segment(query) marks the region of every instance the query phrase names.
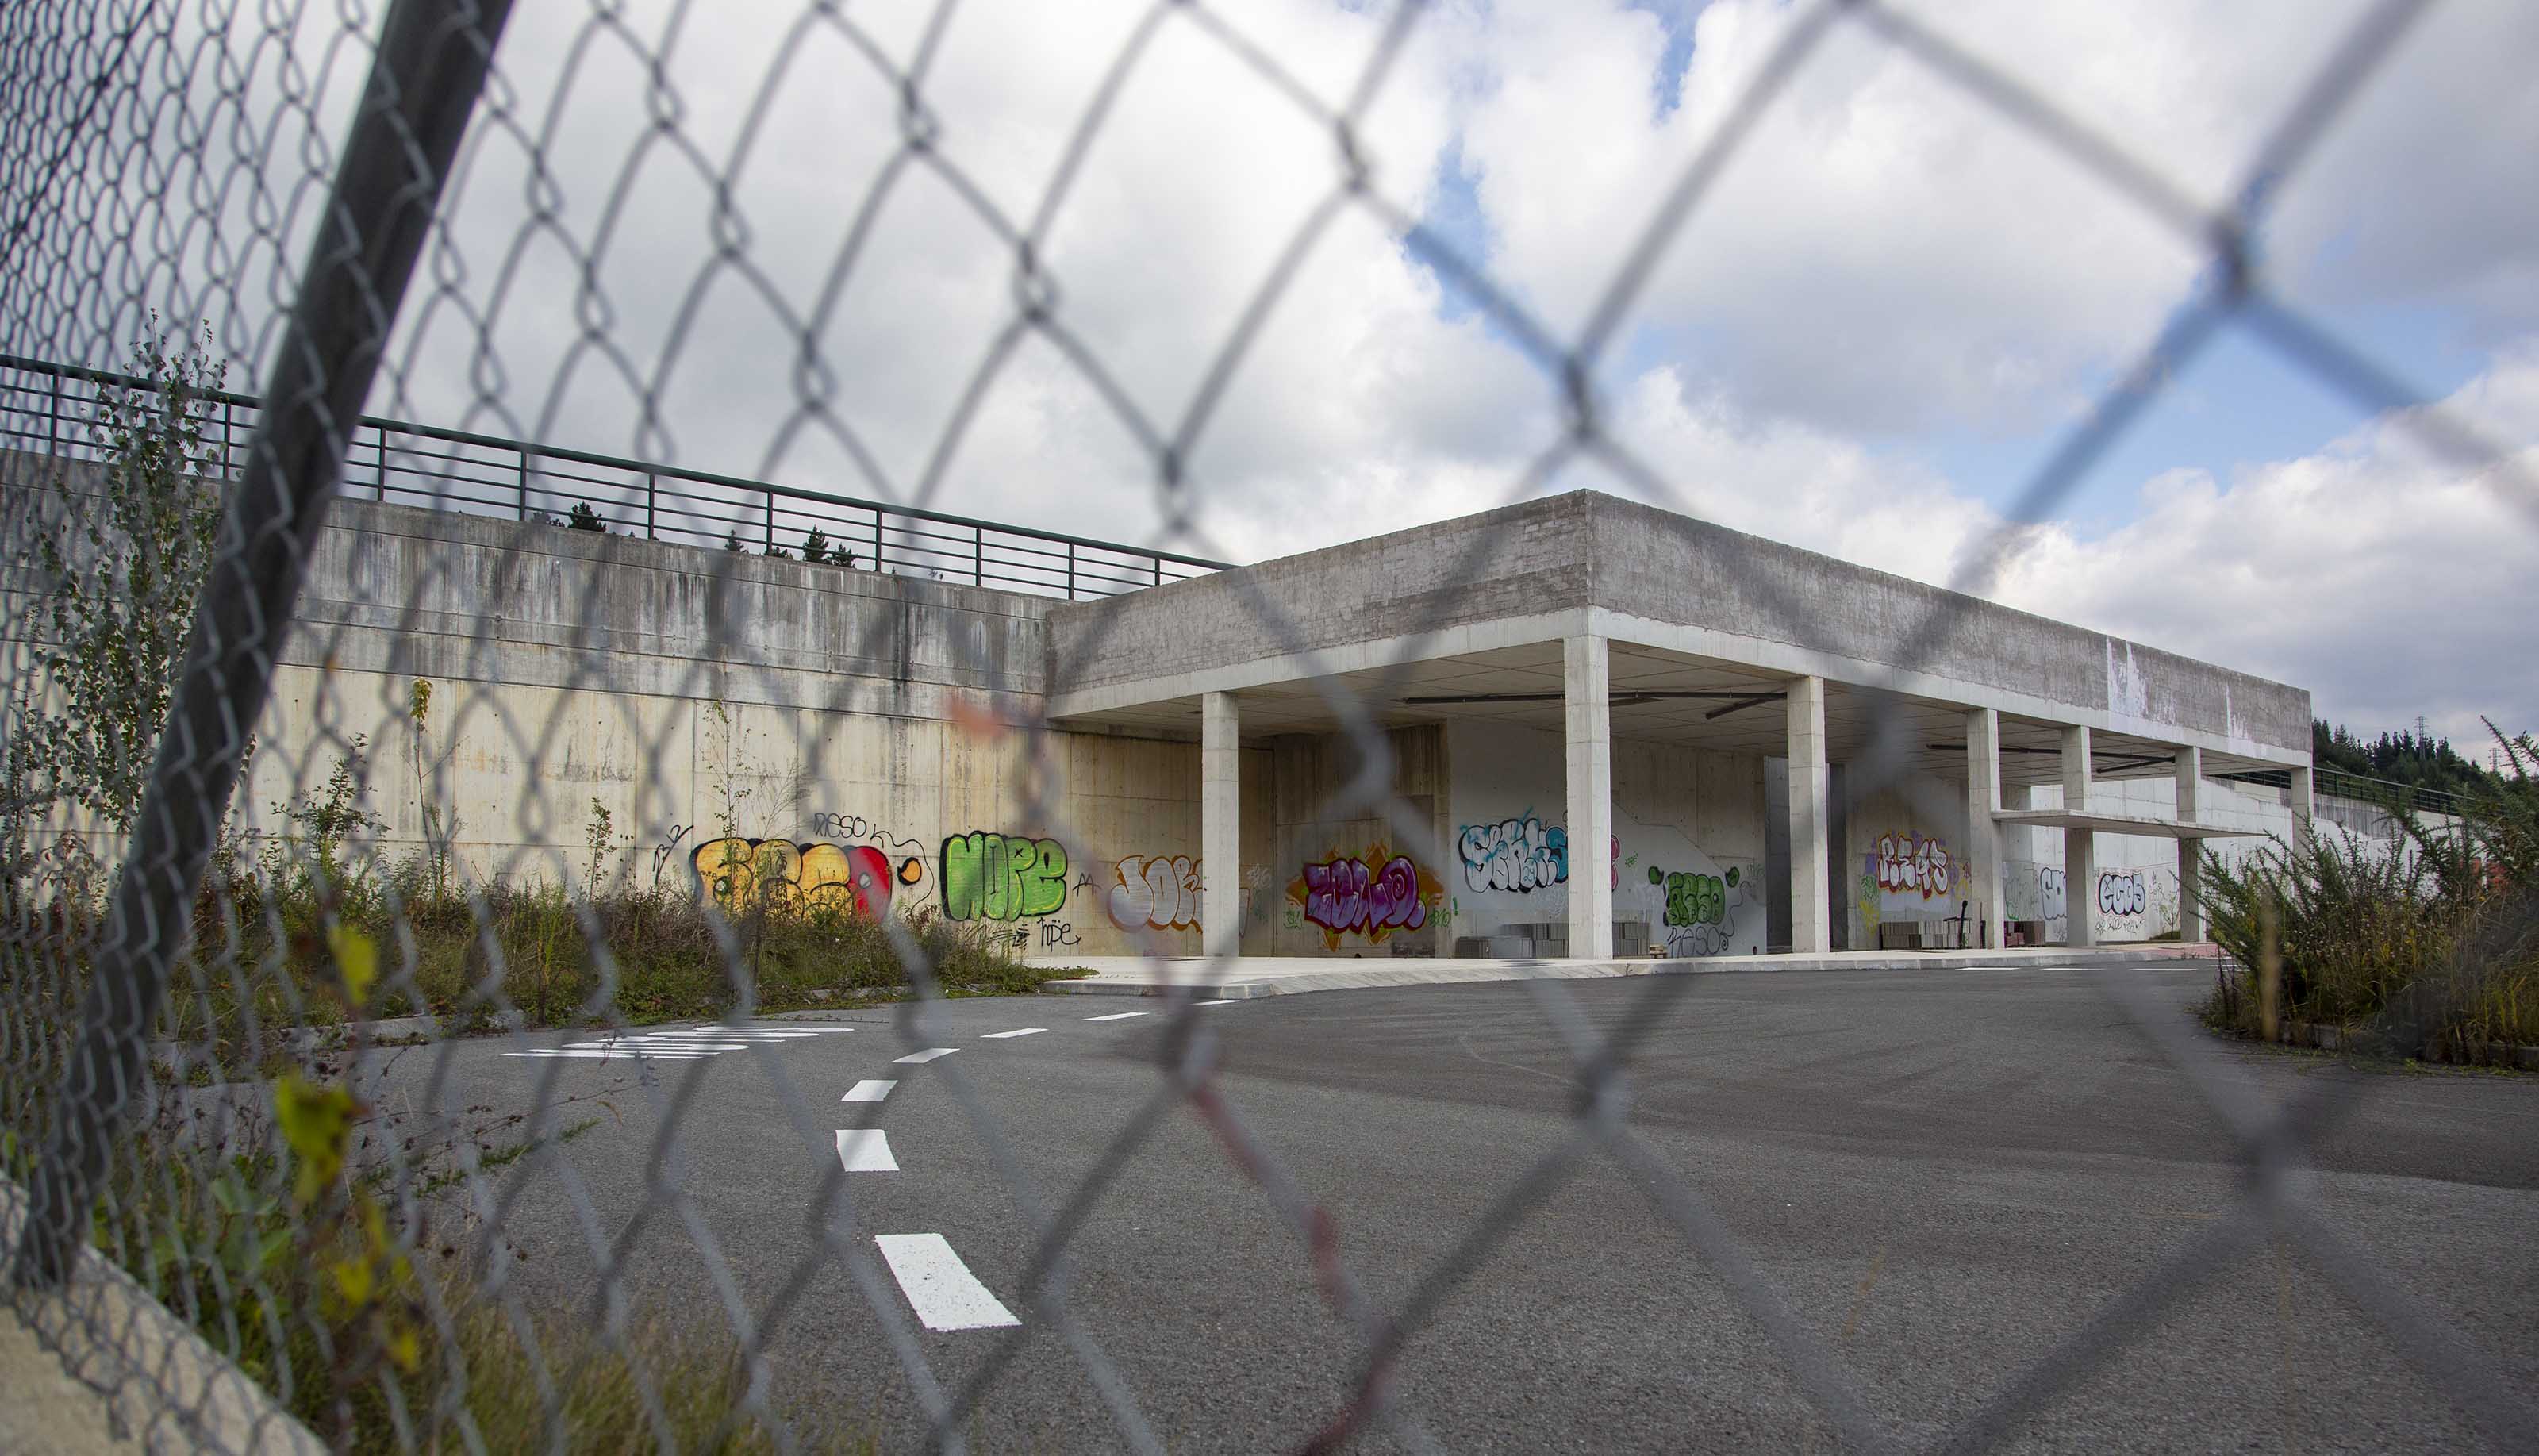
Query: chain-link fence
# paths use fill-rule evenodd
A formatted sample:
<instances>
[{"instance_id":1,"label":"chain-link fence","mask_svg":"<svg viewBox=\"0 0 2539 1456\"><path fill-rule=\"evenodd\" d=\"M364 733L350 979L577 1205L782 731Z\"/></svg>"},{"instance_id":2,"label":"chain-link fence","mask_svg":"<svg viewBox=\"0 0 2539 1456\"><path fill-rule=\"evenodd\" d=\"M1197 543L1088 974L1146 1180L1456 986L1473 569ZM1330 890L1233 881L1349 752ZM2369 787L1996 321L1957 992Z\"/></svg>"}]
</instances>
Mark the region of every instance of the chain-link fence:
<instances>
[{"instance_id":1,"label":"chain-link fence","mask_svg":"<svg viewBox=\"0 0 2539 1456\"><path fill-rule=\"evenodd\" d=\"M295 1429L238 1391L233 1364L326 1442L365 1449L853 1444L857 1425L957 1449L1034 1340L1057 1338L1094 1443L1162 1450L1171 1430L1070 1293L1112 1254L1076 1237L1140 1158L1195 1120L1222 1149L1222 1184L1266 1204L1347 1340L1318 1426L1253 1431L1253 1445L1440 1444L1394 1376L1453 1298L1583 1167L1602 1158L1646 1192L1820 1432L1862 1450L1909 1441L1684 1168L1635 1129L1625 1076L1647 1039L1693 1011L1695 977L1654 976L1608 1017L1548 971L1523 980L1531 1008L1570 1056L1568 1136L1491 1169L1485 1210L1410 1277L1370 1280L1225 1079L1207 1004L1280 902L1259 893L1162 1013L1149 1090L1081 1163L1053 1170L1027 1145L1036 1113L988 1095L933 1044L950 996L1030 987L1016 950L1064 950L1069 845L1112 844L1080 786L1103 773L1192 776L1195 756L1093 762L1046 714L1111 642L1107 618L1051 652L1038 607L1203 575L1234 554L1201 520L1245 483L1211 479L1203 450L1326 242L1371 224L1429 274L1476 338L1539 371L1543 436L1483 507L1526 502L1576 470L1660 507L1681 493L1613 430L1599 387L1655 274L1697 236L1722 174L1835 37L1893 49L2207 256L2197 287L2045 459L1951 586L1978 596L2188 364L2232 330L2494 485L2526 522L2539 501L2512 455L2336 339L2272 287L2251 239L2426 7L2376 3L2334 39L2217 206L1949 28L1870 0L1793 6L1671 170L1574 327L1548 323L1459 232L1400 199L1370 139L1430 8L1389 10L1346 54L1286 55L1217 5L1157 3L1131 18L1054 145L962 132L976 78L941 79L958 6L879 23L837 5L747 19L779 43L743 60L721 12L402 0L386 7L34 2L0 17L0 392L7 536L6 976L0 980L0 1114L21 1299L62 1344L130 1357L82 1361L164 1445L289 1446ZM1937 1435L1953 1449L1997 1446L2270 1237L2297 1252L2489 1441L2524 1449L2539 1430L2505 1367L2341 1231L2304 1183L2304 1147L2356 1100L2337 1080L2270 1116L2173 1007L2107 972L2104 995L2209 1105L2244 1174L2235 1201ZM1062 264L1078 210L1150 205L1084 182L1097 150L1136 126L1139 82L1201 56L1233 66L1252 124L1303 126L1330 158L1301 211L1228 243L1259 270L1205 354L1185 358L1078 316ZM906 1302L928 1251L860 1218L857 1173L890 1158L785 1059L861 1018L948 1096L1030 1236L1018 1282L972 1312L991 1352L947 1366ZM1299 658L1348 764L1307 818L1372 826L1419 866L1454 862L1406 781L1395 702L1449 624L1409 620L1382 662L1326 664L1287 601L1240 570L1218 580L1266 654ZM1004 393L1032 420L1090 411L1127 442L1110 459L1051 458L1045 490L1082 493L1063 532L948 515L965 450L1011 461ZM736 1230L696 1184L735 1118L839 1153L801 1208ZM883 101L837 125L833 209L804 220L755 192L795 100L857 88ZM976 338L937 423L906 425L894 334L858 309L874 290L931 298L943 337ZM823 1411L813 1310L844 1296L878 1333L839 1426ZM1156 957L1195 944L1201 884L1187 867L1140 885L1130 942ZM1917 722L1882 696L1850 791L1916 794ZM867 276L874 239L896 226L960 230L995 263ZM839 780L925 786L939 839L812 799ZM1965 625L1938 596L1879 644L1900 684ZM858 715L934 743L824 755ZM1761 571L1734 587L1796 624L1820 606ZM768 321L770 347L710 351L714 320L737 310ZM152 1300L209 1347L148 1352ZM1480 530L1441 575L1472 578L1510 543ZM502 616L535 583L566 607L545 621ZM576 1155L595 1126L625 1144L616 1166ZM1127 461L1141 492L1084 480Z\"/></svg>"}]
</instances>

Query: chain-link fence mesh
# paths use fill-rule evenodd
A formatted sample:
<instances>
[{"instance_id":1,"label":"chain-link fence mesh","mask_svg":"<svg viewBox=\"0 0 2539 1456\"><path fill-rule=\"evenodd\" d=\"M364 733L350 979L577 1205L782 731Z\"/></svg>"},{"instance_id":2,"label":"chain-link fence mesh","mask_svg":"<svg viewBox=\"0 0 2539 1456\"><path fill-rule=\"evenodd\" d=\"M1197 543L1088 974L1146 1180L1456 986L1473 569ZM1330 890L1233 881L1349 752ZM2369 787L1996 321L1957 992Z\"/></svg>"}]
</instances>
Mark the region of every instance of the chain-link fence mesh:
<instances>
[{"instance_id":1,"label":"chain-link fence mesh","mask_svg":"<svg viewBox=\"0 0 2539 1456\"><path fill-rule=\"evenodd\" d=\"M1204 989L1236 974L1232 940L1168 1003L1149 1093L1061 1179L1029 1147L1033 1117L928 1053L947 996L1028 986L1015 951L1064 948L1074 932L1034 928L1074 889L1064 846L1106 843L1082 823L1085 750L1044 713L1111 644L1109 618L1035 657L1044 607L1200 576L1236 553L1203 528L1205 444L1314 254L1338 229L1374 225L1541 378L1545 433L1489 506L1527 501L1577 469L1659 507L1680 491L1612 430L1597 385L1665 258L1692 248L1718 178L1835 35L1894 48L2210 258L2192 295L2049 455L1952 586L1977 596L2183 368L2232 328L2538 512L2513 456L2334 338L2270 287L2251 237L2425 7L2373 4L2330 45L2217 207L1946 27L1868 0L1795 6L1688 155L1646 183L1656 203L1575 328L1547 323L1463 241L1388 189L1370 126L1429 10L1404 4L1346 57L1281 55L1219 6L1160 3L1139 13L1024 186L998 134L963 137L968 89L938 80L955 5L904 27L825 4L776 18L774 58L735 59L711 9L423 4L35 3L0 17L0 394L7 534L6 971L0 982L0 1113L22 1288L71 1287L42 1318L137 1363L90 1367L165 1444L289 1446L284 1423L238 1417L229 1361L330 1444L375 1448L824 1446L867 1417L884 1439L959 1447L1035 1342L1064 1348L1100 1443L1163 1450L1171 1432L1069 1289L1111 1255L1076 1236L1137 1161L1194 1117L1222 1149L1222 1181L1267 1203L1348 1343L1320 1425L1252 1431L1252 1445L1440 1444L1394 1376L1448 1303L1583 1168L1602 1159L1645 1192L1810 1412L1793 1424L1854 1448L1997 1446L2270 1237L2299 1253L2499 1448L2539 1441L2505 1369L2338 1229L2303 1183L2303 1148L2354 1100L2340 1080L2268 1116L2219 1053L2118 972L2104 994L2208 1104L2245 1173L2237 1202L1934 1436L1887 1417L1684 1167L1633 1128L1625 1075L1646 1039L1692 1012L1694 977L1651 977L1612 1015L1547 972L1524 980L1534 1012L1567 1050L1575 1118L1555 1147L1486 1170L1487 1209L1410 1278L1363 1279L1319 1202L1221 1079ZM1056 266L1077 209L1144 205L1083 181L1144 77L1201 54L1234 63L1248 118L1319 134L1330 161L1308 206L1241 243L1259 276L1206 354L1160 367L1134 336L1084 327ZM858 1218L858 1158L884 1157L787 1058L857 1019L951 1099L1032 1239L974 1354L949 1364L908 1306L910 1247ZM1055 374L1131 442L1152 536L1110 546L1105 494L1064 532L952 516L949 484L1004 389L1041 390ZM1308 818L1372 826L1422 866L1454 861L1405 788L1395 701L1450 624L1405 621L1388 659L1344 679L1276 593L1241 571L1220 580L1264 653L1301 659L1349 765ZM969 766L929 780L942 846L812 798L840 719L931 724ZM875 95L821 217L790 217L755 192L787 102L851 89ZM837 1155L809 1200L736 1228L696 1186L735 1115ZM891 337L855 335L872 289L934 296L946 336L980 338L938 422L896 420ZM865 278L877 235L919 224L987 239L1001 277L983 293L956 267ZM1851 793L1924 794L1903 700L1877 698ZM893 576L892 605L812 630L795 568ZM840 1298L876 1337L842 1427L815 1351ZM1881 627L1899 683L1965 624L1946 603ZM218 1353L147 1355L136 1283ZM1192 948L1199 881L1176 869L1193 902L1127 933L1145 954ZM700 358L700 336L734 310L772 321L772 348ZM1759 571L1735 589L1796 623L1820 606ZM488 614L537 581L570 610L546 621ZM1509 544L1482 530L1441 575L1473 577ZM574 1154L594 1125L625 1143L613 1164ZM852 774L925 777L902 746ZM911 633L916 607L963 616L960 630ZM1247 894L1247 936L1278 910Z\"/></svg>"}]
</instances>

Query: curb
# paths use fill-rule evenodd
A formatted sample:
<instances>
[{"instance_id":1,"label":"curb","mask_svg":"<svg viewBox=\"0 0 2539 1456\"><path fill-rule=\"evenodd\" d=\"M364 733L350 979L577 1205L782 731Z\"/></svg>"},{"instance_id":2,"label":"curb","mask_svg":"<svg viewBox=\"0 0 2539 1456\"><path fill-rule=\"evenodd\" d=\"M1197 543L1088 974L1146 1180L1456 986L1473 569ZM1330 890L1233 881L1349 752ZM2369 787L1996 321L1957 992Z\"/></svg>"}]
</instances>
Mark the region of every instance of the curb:
<instances>
[{"instance_id":1,"label":"curb","mask_svg":"<svg viewBox=\"0 0 2539 1456\"><path fill-rule=\"evenodd\" d=\"M257 1384L122 1269L91 1247L83 1246L75 1273L62 1289L39 1291L13 1286L0 1298L58 1359L64 1377L100 1396L117 1432L130 1432L151 1452L224 1451L322 1456L330 1449ZM28 1195L12 1180L0 1175L0 1246L15 1246L24 1217Z\"/></svg>"},{"instance_id":2,"label":"curb","mask_svg":"<svg viewBox=\"0 0 2539 1456\"><path fill-rule=\"evenodd\" d=\"M1851 972L1872 973L1899 970L2011 970L2208 960L2212 952L2208 946L2154 942L2142 946L2096 947L2048 956L2033 953L2005 965L1999 951L1910 952L1872 962L1854 958L1779 955L1711 960L1674 959L1547 960L1489 962L1425 957L1333 960L1333 969L1256 981L1230 981L1220 985L1164 978L1052 981L1042 984L1043 994L1123 997L1160 997L1202 988L1215 997L1236 1000L1345 990L1499 983L1532 979L1613 979L1645 976ZM1460 965L1472 968L1463 974L1450 969Z\"/></svg>"}]
</instances>

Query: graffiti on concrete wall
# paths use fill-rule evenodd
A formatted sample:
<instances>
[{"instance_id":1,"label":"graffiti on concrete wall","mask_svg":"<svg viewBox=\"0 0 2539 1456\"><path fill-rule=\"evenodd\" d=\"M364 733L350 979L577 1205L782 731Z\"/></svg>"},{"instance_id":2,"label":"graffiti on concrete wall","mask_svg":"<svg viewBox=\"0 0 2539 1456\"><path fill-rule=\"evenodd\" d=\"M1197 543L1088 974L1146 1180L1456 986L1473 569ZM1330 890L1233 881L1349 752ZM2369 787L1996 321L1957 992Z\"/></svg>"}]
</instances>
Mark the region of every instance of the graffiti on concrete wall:
<instances>
[{"instance_id":1,"label":"graffiti on concrete wall","mask_svg":"<svg viewBox=\"0 0 2539 1456\"><path fill-rule=\"evenodd\" d=\"M901 892L924 881L924 860L911 855L897 862L876 846L721 837L699 844L690 857L703 892L728 913L738 914L755 907L809 910L832 909L870 918L886 915Z\"/></svg>"},{"instance_id":2,"label":"graffiti on concrete wall","mask_svg":"<svg viewBox=\"0 0 2539 1456\"><path fill-rule=\"evenodd\" d=\"M2109 917L2140 917L2149 909L2149 897L2145 874L2142 870L2104 871L2097 876L2096 904L2099 915Z\"/></svg>"},{"instance_id":3,"label":"graffiti on concrete wall","mask_svg":"<svg viewBox=\"0 0 2539 1456\"><path fill-rule=\"evenodd\" d=\"M944 839L940 860L941 892L944 916L957 922L984 919L1006 922L1049 915L1064 906L1067 891L1068 858L1064 846L1052 839L974 831Z\"/></svg>"},{"instance_id":4,"label":"graffiti on concrete wall","mask_svg":"<svg viewBox=\"0 0 2539 1456\"><path fill-rule=\"evenodd\" d=\"M1126 856L1115 867L1116 881L1106 894L1106 907L1113 924L1127 931L1147 928L1174 930L1195 929L1200 926L1203 883L1201 861L1187 856Z\"/></svg>"},{"instance_id":5,"label":"graffiti on concrete wall","mask_svg":"<svg viewBox=\"0 0 2539 1456\"><path fill-rule=\"evenodd\" d=\"M2039 867L2037 870L2037 918L2044 922L2046 939L2055 942L2066 940L2069 933L2065 871L2058 867Z\"/></svg>"},{"instance_id":6,"label":"graffiti on concrete wall","mask_svg":"<svg viewBox=\"0 0 2539 1456\"><path fill-rule=\"evenodd\" d=\"M1666 953L1672 957L1694 957L1720 954L1739 946L1737 912L1745 906L1748 876L1739 866L1729 866L1716 874L1700 870L1669 871L1654 864L1646 870L1649 883L1662 891Z\"/></svg>"},{"instance_id":7,"label":"graffiti on concrete wall","mask_svg":"<svg viewBox=\"0 0 2539 1456\"><path fill-rule=\"evenodd\" d=\"M1884 896L1893 898L1946 899L1967 873L1963 866L1954 863L1945 842L1936 837L1925 837L1906 832L1882 835L1869 859L1868 869Z\"/></svg>"},{"instance_id":8,"label":"graffiti on concrete wall","mask_svg":"<svg viewBox=\"0 0 2539 1456\"><path fill-rule=\"evenodd\" d=\"M1466 886L1473 891L1495 890L1526 892L1566 882L1568 875L1567 834L1559 825L1549 825L1529 813L1491 823L1465 825L1459 834L1458 847Z\"/></svg>"},{"instance_id":9,"label":"graffiti on concrete wall","mask_svg":"<svg viewBox=\"0 0 2539 1456\"><path fill-rule=\"evenodd\" d=\"M1417 931L1427 925L1430 908L1443 897L1442 883L1407 856L1393 854L1380 843L1358 856L1337 855L1325 862L1304 864L1300 876L1288 885L1288 897L1301 911L1301 919L1322 930L1326 947L1336 949L1344 935L1358 935L1377 944L1398 931Z\"/></svg>"}]
</instances>

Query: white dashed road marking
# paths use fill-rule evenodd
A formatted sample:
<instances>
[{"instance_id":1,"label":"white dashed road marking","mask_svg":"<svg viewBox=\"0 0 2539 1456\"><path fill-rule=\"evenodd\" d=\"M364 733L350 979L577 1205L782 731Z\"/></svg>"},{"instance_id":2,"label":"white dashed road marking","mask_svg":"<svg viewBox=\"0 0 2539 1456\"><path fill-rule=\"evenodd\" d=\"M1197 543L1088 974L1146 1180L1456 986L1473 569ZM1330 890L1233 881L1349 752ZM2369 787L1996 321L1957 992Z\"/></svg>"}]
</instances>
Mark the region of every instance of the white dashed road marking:
<instances>
[{"instance_id":1,"label":"white dashed road marking","mask_svg":"<svg viewBox=\"0 0 2539 1456\"><path fill-rule=\"evenodd\" d=\"M959 1048L932 1048L893 1059L896 1065L922 1065L955 1052Z\"/></svg>"},{"instance_id":2,"label":"white dashed road marking","mask_svg":"<svg viewBox=\"0 0 2539 1456\"><path fill-rule=\"evenodd\" d=\"M1126 1011L1085 1017L1084 1020L1091 1022L1112 1021L1148 1015L1153 1013L1146 1011Z\"/></svg>"},{"instance_id":3,"label":"white dashed road marking","mask_svg":"<svg viewBox=\"0 0 2539 1456\"><path fill-rule=\"evenodd\" d=\"M1049 1029L1045 1027L1026 1027L995 1033L986 1034L985 1039L1010 1039L1044 1032Z\"/></svg>"},{"instance_id":4,"label":"white dashed road marking","mask_svg":"<svg viewBox=\"0 0 2539 1456\"><path fill-rule=\"evenodd\" d=\"M974 1277L940 1234L876 1234L874 1242L919 1319L927 1329L940 1332L1017 1326L1021 1322Z\"/></svg>"},{"instance_id":5,"label":"white dashed road marking","mask_svg":"<svg viewBox=\"0 0 2539 1456\"><path fill-rule=\"evenodd\" d=\"M842 1096L841 1102L882 1102L896 1085L896 1081L889 1079L865 1079L858 1081Z\"/></svg>"},{"instance_id":6,"label":"white dashed road marking","mask_svg":"<svg viewBox=\"0 0 2539 1456\"><path fill-rule=\"evenodd\" d=\"M1219 1005L1236 1004L1239 999L1228 998L1197 1002L1196 1005Z\"/></svg>"},{"instance_id":7,"label":"white dashed road marking","mask_svg":"<svg viewBox=\"0 0 2539 1456\"><path fill-rule=\"evenodd\" d=\"M793 1028L707 1024L605 1036L556 1047L501 1053L506 1057L523 1058L601 1059L638 1056L666 1060L693 1060L761 1043L778 1044L850 1031L851 1027Z\"/></svg>"},{"instance_id":8,"label":"white dashed road marking","mask_svg":"<svg viewBox=\"0 0 2539 1456\"><path fill-rule=\"evenodd\" d=\"M863 1130L849 1129L836 1131L837 1151L847 1172L877 1171L898 1172L900 1168L889 1146L886 1132L877 1129Z\"/></svg>"}]
</instances>

